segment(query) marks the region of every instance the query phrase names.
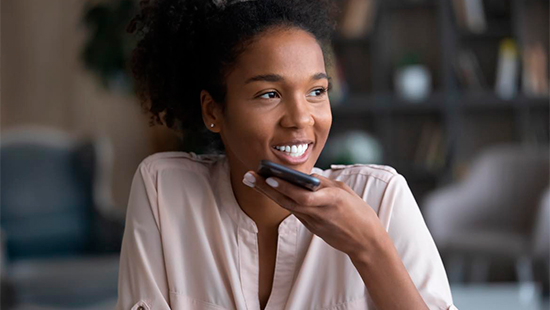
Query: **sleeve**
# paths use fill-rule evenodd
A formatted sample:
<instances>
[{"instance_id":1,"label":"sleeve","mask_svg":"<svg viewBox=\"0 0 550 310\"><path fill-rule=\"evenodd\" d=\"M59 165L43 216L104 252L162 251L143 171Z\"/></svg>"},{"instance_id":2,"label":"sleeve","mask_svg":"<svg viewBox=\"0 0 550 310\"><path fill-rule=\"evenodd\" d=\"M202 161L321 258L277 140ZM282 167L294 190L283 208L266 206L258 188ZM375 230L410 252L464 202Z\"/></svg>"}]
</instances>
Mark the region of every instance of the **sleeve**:
<instances>
[{"instance_id":1,"label":"sleeve","mask_svg":"<svg viewBox=\"0 0 550 310\"><path fill-rule=\"evenodd\" d=\"M153 179L146 167L142 162L138 168L133 179L130 192L126 217L126 221L121 250L118 284L118 295L117 310L133 310L170 309L167 279L157 215L158 216L157 193Z\"/></svg>"},{"instance_id":2,"label":"sleeve","mask_svg":"<svg viewBox=\"0 0 550 310\"><path fill-rule=\"evenodd\" d=\"M389 181L382 199L378 217L388 226L385 227L397 250L402 261L421 296L430 309L445 310L456 310L452 299L449 282L440 256L432 237L425 223L416 201L404 177L400 174L396 174Z\"/></svg>"}]
</instances>

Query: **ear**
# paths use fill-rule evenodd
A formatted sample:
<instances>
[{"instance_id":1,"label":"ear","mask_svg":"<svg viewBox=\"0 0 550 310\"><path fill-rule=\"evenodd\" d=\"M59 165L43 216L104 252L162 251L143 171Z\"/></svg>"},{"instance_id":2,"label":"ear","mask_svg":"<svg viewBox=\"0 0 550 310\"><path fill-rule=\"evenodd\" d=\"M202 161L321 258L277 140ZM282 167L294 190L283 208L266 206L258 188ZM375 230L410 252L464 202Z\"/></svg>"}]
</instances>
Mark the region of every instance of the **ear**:
<instances>
[{"instance_id":1,"label":"ear","mask_svg":"<svg viewBox=\"0 0 550 310\"><path fill-rule=\"evenodd\" d=\"M202 116L204 123L208 130L217 133L219 132L223 121L221 110L219 104L215 102L211 95L205 90L202 90L200 94L201 106ZM214 124L213 128L210 124Z\"/></svg>"}]
</instances>

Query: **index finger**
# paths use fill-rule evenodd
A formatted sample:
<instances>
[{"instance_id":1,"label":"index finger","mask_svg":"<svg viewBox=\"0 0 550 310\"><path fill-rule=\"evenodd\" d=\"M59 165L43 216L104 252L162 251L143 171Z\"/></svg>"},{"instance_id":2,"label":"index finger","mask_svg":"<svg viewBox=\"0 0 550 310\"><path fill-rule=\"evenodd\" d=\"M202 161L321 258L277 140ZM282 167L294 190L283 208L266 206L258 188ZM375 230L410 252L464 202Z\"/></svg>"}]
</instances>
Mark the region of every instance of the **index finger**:
<instances>
[{"instance_id":1,"label":"index finger","mask_svg":"<svg viewBox=\"0 0 550 310\"><path fill-rule=\"evenodd\" d=\"M312 176L319 179L321 184L318 189L319 189L332 186L333 182L331 179L327 178L324 176L317 173L312 173L311 176Z\"/></svg>"}]
</instances>

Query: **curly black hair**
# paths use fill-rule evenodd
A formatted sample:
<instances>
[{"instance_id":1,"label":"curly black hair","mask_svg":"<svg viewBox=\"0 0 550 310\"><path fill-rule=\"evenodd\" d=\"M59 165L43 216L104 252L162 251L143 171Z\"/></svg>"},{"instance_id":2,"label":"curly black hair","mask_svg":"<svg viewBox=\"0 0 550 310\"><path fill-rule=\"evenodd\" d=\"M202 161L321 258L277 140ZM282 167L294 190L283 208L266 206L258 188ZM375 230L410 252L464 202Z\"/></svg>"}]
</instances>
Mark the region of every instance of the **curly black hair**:
<instances>
[{"instance_id":1,"label":"curly black hair","mask_svg":"<svg viewBox=\"0 0 550 310\"><path fill-rule=\"evenodd\" d=\"M135 90L144 111L151 113L150 126L157 124L164 125L188 137L195 137L196 141L207 142L202 146L209 152L223 152L224 149L218 134L213 134L203 125L199 94L203 90L207 90L217 104L221 105L223 111L225 107L226 86L225 78L231 71L239 55L265 31L277 27L302 29L313 35L319 44L325 56L325 64L327 68L331 65L329 54L331 37L336 27L336 18L339 13L338 5L330 0L167 0L140 0L141 12L133 18L127 27L127 32L139 34L139 41L132 53L130 66L135 80Z\"/></svg>"}]
</instances>

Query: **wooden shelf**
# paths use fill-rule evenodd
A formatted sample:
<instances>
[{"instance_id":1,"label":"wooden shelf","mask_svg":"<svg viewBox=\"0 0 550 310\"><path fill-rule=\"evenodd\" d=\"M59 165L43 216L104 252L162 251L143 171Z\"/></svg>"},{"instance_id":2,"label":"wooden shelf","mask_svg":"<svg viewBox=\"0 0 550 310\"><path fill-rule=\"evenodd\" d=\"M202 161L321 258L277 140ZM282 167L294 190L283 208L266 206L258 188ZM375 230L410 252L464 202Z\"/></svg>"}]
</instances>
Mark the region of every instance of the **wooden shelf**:
<instances>
[{"instance_id":1,"label":"wooden shelf","mask_svg":"<svg viewBox=\"0 0 550 310\"><path fill-rule=\"evenodd\" d=\"M474 112L487 112L507 110L512 110L520 107L518 100L505 100L500 98L493 93L487 92L481 92L479 93L465 93L458 99L460 108L465 112L473 113Z\"/></svg>"},{"instance_id":2,"label":"wooden shelf","mask_svg":"<svg viewBox=\"0 0 550 310\"><path fill-rule=\"evenodd\" d=\"M444 111L444 93L433 93L428 99L417 102L410 102L400 98L390 92L384 94L354 94L348 95L347 99L339 104L332 107L332 110L336 115L361 117L366 113L385 113L383 114L392 113L438 113Z\"/></svg>"},{"instance_id":3,"label":"wooden shelf","mask_svg":"<svg viewBox=\"0 0 550 310\"><path fill-rule=\"evenodd\" d=\"M438 4L436 0L418 0L414 1L402 0L384 0L382 5L384 9L385 8L395 10L407 10L421 8L436 8Z\"/></svg>"},{"instance_id":4,"label":"wooden shelf","mask_svg":"<svg viewBox=\"0 0 550 310\"><path fill-rule=\"evenodd\" d=\"M494 144L511 142L526 143L547 143L550 138L544 129L549 123L550 98L531 98L521 94L521 86L518 80L518 96L510 100L500 99L492 89L496 79L499 41L504 38L515 39L520 49L526 38L521 25L529 22L529 17L523 16L535 0L509 0L505 7L496 2L486 12L488 29L482 33L467 32L457 26L452 1L440 0L419 1L397 0L381 1L372 31L363 38L351 39L337 37L332 41L336 51L344 62L342 67L349 91L341 102L332 106L335 131L352 129L367 130L379 140L384 151L385 163L395 168L411 181L411 188L420 190L414 195L419 199L429 188L428 184L441 180L452 181L455 169L464 165L482 149ZM394 90L393 79L397 65L412 59L424 64L431 71L433 92L427 99L420 102L408 102L398 97ZM457 53L460 49L470 50L477 58L481 72L489 86L481 91L467 91L460 85L455 64ZM440 169L432 170L406 160L417 157L419 141L435 141L439 136L442 142L439 147L446 161ZM542 7L548 12L548 1L544 0ZM521 67L518 73L521 80Z\"/></svg>"},{"instance_id":5,"label":"wooden shelf","mask_svg":"<svg viewBox=\"0 0 550 310\"><path fill-rule=\"evenodd\" d=\"M545 98L521 97L518 99L520 102L520 104L524 105L532 109L549 109L550 107L550 98Z\"/></svg>"},{"instance_id":6,"label":"wooden shelf","mask_svg":"<svg viewBox=\"0 0 550 310\"><path fill-rule=\"evenodd\" d=\"M445 101L445 97L443 93L438 92L433 94L425 100L417 102L410 102L405 100L398 97L393 97L391 103L389 106L390 112L395 113L409 113L413 114L424 113L438 113L443 112L444 108Z\"/></svg>"},{"instance_id":7,"label":"wooden shelf","mask_svg":"<svg viewBox=\"0 0 550 310\"><path fill-rule=\"evenodd\" d=\"M512 28L510 24L499 21L497 22L493 21L493 22L489 21L487 25L487 30L481 33L477 33L469 32L465 30L459 30L458 35L459 35L459 39L463 40L474 41L479 40L481 41L491 39L495 39L499 40L504 38L513 36L513 32Z\"/></svg>"},{"instance_id":8,"label":"wooden shelf","mask_svg":"<svg viewBox=\"0 0 550 310\"><path fill-rule=\"evenodd\" d=\"M460 107L466 112L482 112L499 111L517 109L519 110L527 108L545 109L550 107L549 98L532 98L521 95L512 99L508 100L500 98L495 94L490 92L480 92L478 93L465 93L460 97L459 102Z\"/></svg>"}]
</instances>

